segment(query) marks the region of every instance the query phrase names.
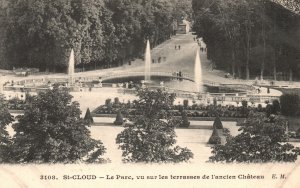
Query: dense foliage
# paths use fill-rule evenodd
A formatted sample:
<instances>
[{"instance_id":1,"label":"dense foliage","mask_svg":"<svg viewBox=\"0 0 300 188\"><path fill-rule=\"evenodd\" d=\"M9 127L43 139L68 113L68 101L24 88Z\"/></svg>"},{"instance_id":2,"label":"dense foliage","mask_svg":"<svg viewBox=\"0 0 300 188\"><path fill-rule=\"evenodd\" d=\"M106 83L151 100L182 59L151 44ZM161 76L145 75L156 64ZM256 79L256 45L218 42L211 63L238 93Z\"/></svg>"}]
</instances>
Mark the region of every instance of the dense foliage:
<instances>
[{"instance_id":1,"label":"dense foliage","mask_svg":"<svg viewBox=\"0 0 300 188\"><path fill-rule=\"evenodd\" d=\"M281 109L281 113L284 115L291 116L297 115L299 114L300 106L300 98L298 94L283 94L280 98Z\"/></svg>"},{"instance_id":2,"label":"dense foliage","mask_svg":"<svg viewBox=\"0 0 300 188\"><path fill-rule=\"evenodd\" d=\"M208 54L208 58L212 60L215 67L226 70L235 76L248 79L252 76L262 78L287 79L292 80L294 75L299 75L300 43L300 15L273 2L268 0L216 0L212 2L207 0L193 0L193 8L195 16L194 24L193 28L199 37L203 37L204 41L207 45ZM292 3L297 4L296 1L292 1Z\"/></svg>"},{"instance_id":3,"label":"dense foliage","mask_svg":"<svg viewBox=\"0 0 300 188\"><path fill-rule=\"evenodd\" d=\"M1 0L0 3L0 68L9 68L9 66L5 56L5 41L7 20L6 17L6 9L8 0Z\"/></svg>"},{"instance_id":4,"label":"dense foliage","mask_svg":"<svg viewBox=\"0 0 300 188\"><path fill-rule=\"evenodd\" d=\"M214 146L212 152L213 156L209 158L211 162L248 162L252 163L261 162L292 162L296 160L299 153L299 148L295 148L291 143L287 143L288 136L286 131L287 125L287 121L279 116L271 115L270 117L266 117L264 113L256 113L252 115L243 122L239 122L241 133L234 137L227 137L227 143L224 145L218 145Z\"/></svg>"},{"instance_id":5,"label":"dense foliage","mask_svg":"<svg viewBox=\"0 0 300 188\"><path fill-rule=\"evenodd\" d=\"M6 162L9 160L9 156L11 143L11 139L7 130L6 131L7 125L9 125L12 121L12 117L8 110L8 108L7 104L4 100L2 96L0 94L0 163Z\"/></svg>"},{"instance_id":6,"label":"dense foliage","mask_svg":"<svg viewBox=\"0 0 300 188\"><path fill-rule=\"evenodd\" d=\"M173 146L176 142L176 136L174 128L178 125L178 120L174 119L170 111L175 98L175 94L170 94L161 90L153 91L147 89L143 90L138 90L138 94L139 99L135 103L137 112L138 111L143 113L140 115L136 115L129 119L134 123L127 126L117 137L116 141L123 153L122 155L125 162L178 162L187 161L193 157L193 153L187 148L182 148L178 146Z\"/></svg>"},{"instance_id":7,"label":"dense foliage","mask_svg":"<svg viewBox=\"0 0 300 188\"><path fill-rule=\"evenodd\" d=\"M183 17L190 19L192 13L191 8L191 0L83 0L16 0L6 1L5 5L1 6L0 23L4 23L1 26L1 40L5 46L7 58L6 62L0 61L0 67L9 62L10 67L35 67L43 70L48 69L53 71L58 70L62 70L66 67L67 59L72 47L75 52L77 67L84 68L104 68L119 65L143 54L146 39L150 39L152 47L168 39L173 34L176 27L176 23ZM0 58L3 54L4 53L0 53Z\"/></svg>"},{"instance_id":8,"label":"dense foliage","mask_svg":"<svg viewBox=\"0 0 300 188\"><path fill-rule=\"evenodd\" d=\"M80 118L81 113L77 102L71 102L72 96L65 90L54 87L54 89L39 93L38 95L30 98L27 102L24 114L18 117L18 122L13 125L15 133L12 139L12 148L11 161L18 163L72 163L80 161L93 162L103 162L103 159L99 157L106 152L104 151L106 150L101 141L92 139L88 127L90 121Z\"/></svg>"}]
</instances>

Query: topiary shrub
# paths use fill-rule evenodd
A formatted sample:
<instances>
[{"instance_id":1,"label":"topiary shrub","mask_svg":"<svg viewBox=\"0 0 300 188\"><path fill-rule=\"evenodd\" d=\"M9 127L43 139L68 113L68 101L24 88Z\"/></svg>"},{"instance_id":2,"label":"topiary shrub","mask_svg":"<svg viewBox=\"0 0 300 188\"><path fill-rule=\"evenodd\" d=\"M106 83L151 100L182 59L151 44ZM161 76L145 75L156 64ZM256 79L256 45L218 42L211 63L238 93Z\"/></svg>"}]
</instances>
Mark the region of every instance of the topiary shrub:
<instances>
[{"instance_id":1,"label":"topiary shrub","mask_svg":"<svg viewBox=\"0 0 300 188\"><path fill-rule=\"evenodd\" d=\"M263 108L261 104L258 104L257 109L258 112L262 112L263 110Z\"/></svg>"},{"instance_id":2,"label":"topiary shrub","mask_svg":"<svg viewBox=\"0 0 300 188\"><path fill-rule=\"evenodd\" d=\"M105 104L105 105L109 111L111 110L113 106L111 100L112 99L106 99Z\"/></svg>"},{"instance_id":3,"label":"topiary shrub","mask_svg":"<svg viewBox=\"0 0 300 188\"><path fill-rule=\"evenodd\" d=\"M118 111L117 113L116 120L114 122L115 125L123 125L124 121L123 116L121 112L122 111Z\"/></svg>"},{"instance_id":4,"label":"topiary shrub","mask_svg":"<svg viewBox=\"0 0 300 188\"><path fill-rule=\"evenodd\" d=\"M295 94L283 94L284 95L280 96L281 112L283 115L294 116L296 115L299 110L300 102L300 100L299 95Z\"/></svg>"},{"instance_id":5,"label":"topiary shrub","mask_svg":"<svg viewBox=\"0 0 300 188\"><path fill-rule=\"evenodd\" d=\"M192 116L195 117L197 117L197 112L193 112Z\"/></svg>"},{"instance_id":6,"label":"topiary shrub","mask_svg":"<svg viewBox=\"0 0 300 188\"><path fill-rule=\"evenodd\" d=\"M185 108L181 105L179 105L178 108L179 112L182 112L184 109Z\"/></svg>"},{"instance_id":7,"label":"topiary shrub","mask_svg":"<svg viewBox=\"0 0 300 188\"><path fill-rule=\"evenodd\" d=\"M105 105L108 106L111 104L111 99L109 98L105 100Z\"/></svg>"},{"instance_id":8,"label":"topiary shrub","mask_svg":"<svg viewBox=\"0 0 300 188\"><path fill-rule=\"evenodd\" d=\"M119 98L117 97L115 97L114 100L114 104L120 104Z\"/></svg>"},{"instance_id":9,"label":"topiary shrub","mask_svg":"<svg viewBox=\"0 0 300 188\"><path fill-rule=\"evenodd\" d=\"M94 123L93 116L92 118L90 110L91 109L87 108L84 118L84 120L86 120L90 123Z\"/></svg>"},{"instance_id":10,"label":"topiary shrub","mask_svg":"<svg viewBox=\"0 0 300 188\"><path fill-rule=\"evenodd\" d=\"M213 105L216 106L217 106L217 99L215 98L213 98Z\"/></svg>"},{"instance_id":11,"label":"topiary shrub","mask_svg":"<svg viewBox=\"0 0 300 188\"><path fill-rule=\"evenodd\" d=\"M187 114L184 110L181 115L182 117L181 123L180 123L179 127L181 127L188 128L190 125L190 123L188 119Z\"/></svg>"},{"instance_id":12,"label":"topiary shrub","mask_svg":"<svg viewBox=\"0 0 300 188\"><path fill-rule=\"evenodd\" d=\"M186 99L184 100L183 101L183 105L185 109L189 106L188 105L189 101Z\"/></svg>"},{"instance_id":13,"label":"topiary shrub","mask_svg":"<svg viewBox=\"0 0 300 188\"><path fill-rule=\"evenodd\" d=\"M247 117L249 113L249 111L250 111L248 107L244 106L243 106L238 110L240 115L242 116L240 117Z\"/></svg>"},{"instance_id":14,"label":"topiary shrub","mask_svg":"<svg viewBox=\"0 0 300 188\"><path fill-rule=\"evenodd\" d=\"M132 109L132 105L130 100L129 99L126 105L126 107L130 109L131 107Z\"/></svg>"},{"instance_id":15,"label":"topiary shrub","mask_svg":"<svg viewBox=\"0 0 300 188\"><path fill-rule=\"evenodd\" d=\"M242 103L242 107L247 107L248 106L248 102L245 100L243 100Z\"/></svg>"},{"instance_id":16,"label":"topiary shrub","mask_svg":"<svg viewBox=\"0 0 300 188\"><path fill-rule=\"evenodd\" d=\"M223 126L221 121L218 115L215 119L213 124L213 128L218 129L223 129Z\"/></svg>"},{"instance_id":17,"label":"topiary shrub","mask_svg":"<svg viewBox=\"0 0 300 188\"><path fill-rule=\"evenodd\" d=\"M221 144L221 139L217 131L218 130L214 128L211 136L209 139L208 144L212 144L216 145L217 144Z\"/></svg>"},{"instance_id":18,"label":"topiary shrub","mask_svg":"<svg viewBox=\"0 0 300 188\"><path fill-rule=\"evenodd\" d=\"M274 100L272 101L273 107L273 114L278 114L279 111L280 113L280 108L281 110L280 105L280 104L278 100Z\"/></svg>"}]
</instances>

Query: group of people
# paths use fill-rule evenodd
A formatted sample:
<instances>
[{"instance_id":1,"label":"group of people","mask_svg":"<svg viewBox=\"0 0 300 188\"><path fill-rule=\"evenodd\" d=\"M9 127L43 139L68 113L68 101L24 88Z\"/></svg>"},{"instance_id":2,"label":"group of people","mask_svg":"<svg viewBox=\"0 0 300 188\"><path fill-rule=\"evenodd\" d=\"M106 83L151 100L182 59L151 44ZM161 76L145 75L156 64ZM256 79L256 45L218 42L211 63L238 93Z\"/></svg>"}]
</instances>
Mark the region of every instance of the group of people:
<instances>
[{"instance_id":1,"label":"group of people","mask_svg":"<svg viewBox=\"0 0 300 188\"><path fill-rule=\"evenodd\" d=\"M162 61L166 61L166 57L165 56L163 57L159 57L157 58L157 63L161 63ZM153 64L156 63L156 60L154 59L152 59L152 62Z\"/></svg>"},{"instance_id":2,"label":"group of people","mask_svg":"<svg viewBox=\"0 0 300 188\"><path fill-rule=\"evenodd\" d=\"M257 94L260 94L261 92L261 87L257 88Z\"/></svg>"},{"instance_id":3,"label":"group of people","mask_svg":"<svg viewBox=\"0 0 300 188\"><path fill-rule=\"evenodd\" d=\"M207 48L201 47L200 48L201 53L202 52L206 52L207 50Z\"/></svg>"},{"instance_id":4,"label":"group of people","mask_svg":"<svg viewBox=\"0 0 300 188\"><path fill-rule=\"evenodd\" d=\"M178 78L176 79L181 79L177 77L182 77L183 75L181 71L175 71L177 72L173 72L172 75L173 76Z\"/></svg>"},{"instance_id":5,"label":"group of people","mask_svg":"<svg viewBox=\"0 0 300 188\"><path fill-rule=\"evenodd\" d=\"M202 52L206 52L207 50L207 48L206 47L202 47L201 44L201 40L199 40L199 38L194 37L194 41L197 41L199 48L200 46L200 51Z\"/></svg>"},{"instance_id":6,"label":"group of people","mask_svg":"<svg viewBox=\"0 0 300 188\"><path fill-rule=\"evenodd\" d=\"M178 45L179 46L175 45L175 50L178 50L176 49L180 50L182 48L180 47L182 46Z\"/></svg>"},{"instance_id":7,"label":"group of people","mask_svg":"<svg viewBox=\"0 0 300 188\"><path fill-rule=\"evenodd\" d=\"M197 41L199 47L200 46L201 48L201 40L199 40L199 38L194 37L194 41Z\"/></svg>"}]
</instances>

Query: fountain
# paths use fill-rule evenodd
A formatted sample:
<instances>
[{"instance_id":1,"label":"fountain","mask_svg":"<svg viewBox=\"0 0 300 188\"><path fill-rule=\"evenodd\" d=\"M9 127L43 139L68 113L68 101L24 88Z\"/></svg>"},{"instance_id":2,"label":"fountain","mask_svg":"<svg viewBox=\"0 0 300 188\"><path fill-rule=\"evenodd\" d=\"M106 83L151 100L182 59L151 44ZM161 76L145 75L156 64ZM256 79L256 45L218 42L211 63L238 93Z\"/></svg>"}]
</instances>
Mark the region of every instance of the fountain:
<instances>
[{"instance_id":1,"label":"fountain","mask_svg":"<svg viewBox=\"0 0 300 188\"><path fill-rule=\"evenodd\" d=\"M150 74L151 68L151 60L150 47L150 43L148 39L147 42L145 54L145 75L144 77L145 83L149 83L151 79L151 72Z\"/></svg>"},{"instance_id":2,"label":"fountain","mask_svg":"<svg viewBox=\"0 0 300 188\"><path fill-rule=\"evenodd\" d=\"M201 91L203 91L202 75L201 62L199 54L199 50L197 49L195 61L194 75L194 79L196 87L196 92L199 93Z\"/></svg>"},{"instance_id":3,"label":"fountain","mask_svg":"<svg viewBox=\"0 0 300 188\"><path fill-rule=\"evenodd\" d=\"M68 81L69 87L72 86L74 86L75 79L74 78L74 72L75 60L74 55L74 51L72 48L69 59L68 75Z\"/></svg>"}]
</instances>

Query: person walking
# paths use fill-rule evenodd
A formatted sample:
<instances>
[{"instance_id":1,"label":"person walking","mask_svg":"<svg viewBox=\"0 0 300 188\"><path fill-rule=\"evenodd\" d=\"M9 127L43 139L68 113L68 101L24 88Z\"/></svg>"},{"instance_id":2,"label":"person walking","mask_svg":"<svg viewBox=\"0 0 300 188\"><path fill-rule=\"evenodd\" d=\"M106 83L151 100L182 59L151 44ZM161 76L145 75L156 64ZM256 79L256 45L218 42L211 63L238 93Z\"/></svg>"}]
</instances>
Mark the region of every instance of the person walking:
<instances>
[{"instance_id":1,"label":"person walking","mask_svg":"<svg viewBox=\"0 0 300 188\"><path fill-rule=\"evenodd\" d=\"M180 48L180 44L178 47L179 51L181 47Z\"/></svg>"},{"instance_id":2,"label":"person walking","mask_svg":"<svg viewBox=\"0 0 300 188\"><path fill-rule=\"evenodd\" d=\"M177 50L177 45L175 45L175 50Z\"/></svg>"}]
</instances>

